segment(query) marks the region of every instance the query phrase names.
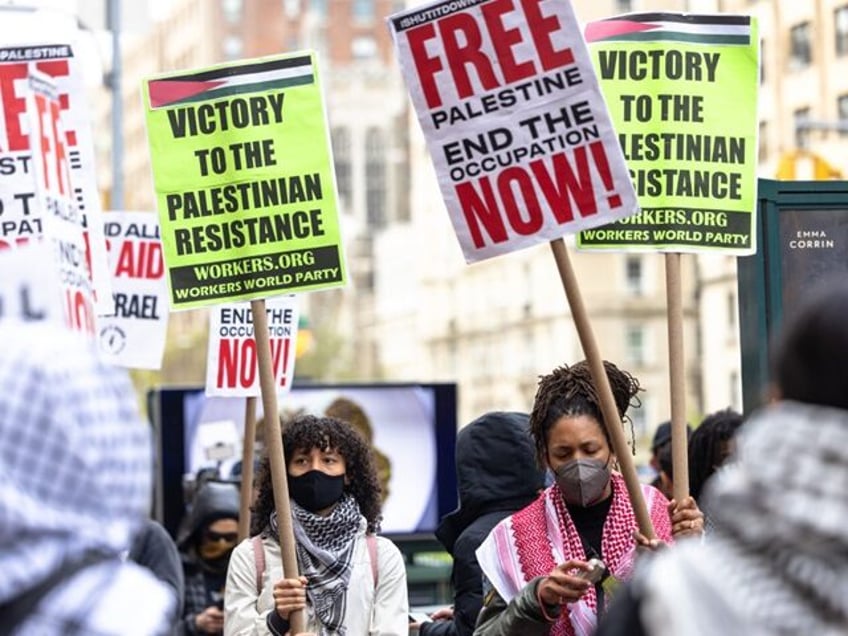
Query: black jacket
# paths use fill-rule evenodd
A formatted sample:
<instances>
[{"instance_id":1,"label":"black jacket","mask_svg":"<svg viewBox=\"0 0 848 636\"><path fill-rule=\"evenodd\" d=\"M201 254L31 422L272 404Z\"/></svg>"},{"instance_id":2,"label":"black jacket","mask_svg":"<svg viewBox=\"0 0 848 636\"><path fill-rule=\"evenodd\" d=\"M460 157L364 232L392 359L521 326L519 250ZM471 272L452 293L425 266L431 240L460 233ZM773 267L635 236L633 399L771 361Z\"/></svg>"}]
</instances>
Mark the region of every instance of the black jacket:
<instances>
[{"instance_id":1,"label":"black jacket","mask_svg":"<svg viewBox=\"0 0 848 636\"><path fill-rule=\"evenodd\" d=\"M218 564L222 569L212 571L206 567L197 554L196 549L202 530L217 520L226 518L239 519L239 491L233 484L210 481L205 483L197 493L192 503L192 507L183 523L178 540L184 575L183 632L190 635L199 633L195 627L195 617L208 607L223 599L222 591L226 575L226 564Z\"/></svg>"},{"instance_id":2,"label":"black jacket","mask_svg":"<svg viewBox=\"0 0 848 636\"><path fill-rule=\"evenodd\" d=\"M511 412L490 412L476 419L458 432L456 447L456 468L460 507L443 518L436 532L437 537L454 559L452 582L454 589L454 619L422 624L420 631L421 636L471 636L482 605L482 573L475 555L476 550L498 522L529 504L544 486L544 473L537 467L534 444L528 429L529 418L526 414Z\"/></svg>"}]
</instances>

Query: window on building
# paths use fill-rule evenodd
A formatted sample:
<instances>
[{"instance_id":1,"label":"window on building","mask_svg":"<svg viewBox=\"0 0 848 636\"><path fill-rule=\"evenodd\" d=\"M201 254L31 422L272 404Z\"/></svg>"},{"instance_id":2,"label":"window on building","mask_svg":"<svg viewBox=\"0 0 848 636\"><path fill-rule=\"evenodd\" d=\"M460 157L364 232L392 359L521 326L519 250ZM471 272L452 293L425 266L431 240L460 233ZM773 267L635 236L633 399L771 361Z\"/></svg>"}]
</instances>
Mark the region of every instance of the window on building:
<instances>
[{"instance_id":1,"label":"window on building","mask_svg":"<svg viewBox=\"0 0 848 636\"><path fill-rule=\"evenodd\" d=\"M627 255L625 262L626 286L627 291L632 295L639 296L643 295L644 291L644 276L643 257L639 255Z\"/></svg>"},{"instance_id":2,"label":"window on building","mask_svg":"<svg viewBox=\"0 0 848 636\"><path fill-rule=\"evenodd\" d=\"M811 115L809 107L794 110L793 116L795 131L795 139L796 147L800 149L808 149L810 144L810 130L804 124L810 120Z\"/></svg>"},{"instance_id":3,"label":"window on building","mask_svg":"<svg viewBox=\"0 0 848 636\"><path fill-rule=\"evenodd\" d=\"M243 41L241 37L234 35L229 35L224 39L223 44L224 53L227 59L231 60L238 59L242 56L243 48Z\"/></svg>"},{"instance_id":4,"label":"window on building","mask_svg":"<svg viewBox=\"0 0 848 636\"><path fill-rule=\"evenodd\" d=\"M727 297L727 314L728 326L735 331L737 322L737 307L736 296L734 292L728 292Z\"/></svg>"},{"instance_id":5,"label":"window on building","mask_svg":"<svg viewBox=\"0 0 848 636\"><path fill-rule=\"evenodd\" d=\"M633 11L633 4L632 0L616 0L615 5L615 11L618 13L627 13Z\"/></svg>"},{"instance_id":6,"label":"window on building","mask_svg":"<svg viewBox=\"0 0 848 636\"><path fill-rule=\"evenodd\" d=\"M230 23L237 23L241 18L243 6L242 0L221 0L221 7L225 20Z\"/></svg>"},{"instance_id":7,"label":"window on building","mask_svg":"<svg viewBox=\"0 0 848 636\"><path fill-rule=\"evenodd\" d=\"M768 124L764 121L759 122L758 143L758 159L761 163L766 161L768 156Z\"/></svg>"},{"instance_id":8,"label":"window on building","mask_svg":"<svg viewBox=\"0 0 848 636\"><path fill-rule=\"evenodd\" d=\"M741 384L739 372L734 370L729 373L729 385L730 407L735 410L741 412L742 410L742 397Z\"/></svg>"},{"instance_id":9,"label":"window on building","mask_svg":"<svg viewBox=\"0 0 848 636\"><path fill-rule=\"evenodd\" d=\"M314 13L321 18L326 18L328 15L328 0L310 0L308 8L310 12Z\"/></svg>"},{"instance_id":10,"label":"window on building","mask_svg":"<svg viewBox=\"0 0 848 636\"><path fill-rule=\"evenodd\" d=\"M844 128L840 132L841 135L848 136L848 94L842 94L837 99L837 116L839 121Z\"/></svg>"},{"instance_id":11,"label":"window on building","mask_svg":"<svg viewBox=\"0 0 848 636\"><path fill-rule=\"evenodd\" d=\"M294 18L298 16L300 12L300 0L283 0L283 6L286 17L290 18Z\"/></svg>"},{"instance_id":12,"label":"window on building","mask_svg":"<svg viewBox=\"0 0 848 636\"><path fill-rule=\"evenodd\" d=\"M368 36L356 36L351 41L351 48L352 58L360 60L376 58L377 52L377 44L375 38Z\"/></svg>"},{"instance_id":13,"label":"window on building","mask_svg":"<svg viewBox=\"0 0 848 636\"><path fill-rule=\"evenodd\" d=\"M368 226L378 228L384 226L386 221L386 147L384 131L378 128L368 128L366 135L365 151L366 203Z\"/></svg>"},{"instance_id":14,"label":"window on building","mask_svg":"<svg viewBox=\"0 0 848 636\"><path fill-rule=\"evenodd\" d=\"M838 56L848 55L848 4L837 8L834 12L835 36L835 51Z\"/></svg>"},{"instance_id":15,"label":"window on building","mask_svg":"<svg viewBox=\"0 0 848 636\"><path fill-rule=\"evenodd\" d=\"M331 135L338 192L343 204L350 205L352 198L352 168L351 145L350 133L348 129L338 127L332 130Z\"/></svg>"},{"instance_id":16,"label":"window on building","mask_svg":"<svg viewBox=\"0 0 848 636\"><path fill-rule=\"evenodd\" d=\"M812 61L811 30L811 26L810 22L803 22L791 28L790 33L790 54L789 61L790 69L794 70L804 68L810 65Z\"/></svg>"},{"instance_id":17,"label":"window on building","mask_svg":"<svg viewBox=\"0 0 848 636\"><path fill-rule=\"evenodd\" d=\"M637 367L643 367L646 363L646 335L645 328L640 325L631 325L626 328L626 340L625 344L626 352L626 357L630 366Z\"/></svg>"},{"instance_id":18,"label":"window on building","mask_svg":"<svg viewBox=\"0 0 848 636\"><path fill-rule=\"evenodd\" d=\"M369 21L374 19L375 10L374 3L375 0L353 0L352 5L352 16L354 20L363 21Z\"/></svg>"}]
</instances>

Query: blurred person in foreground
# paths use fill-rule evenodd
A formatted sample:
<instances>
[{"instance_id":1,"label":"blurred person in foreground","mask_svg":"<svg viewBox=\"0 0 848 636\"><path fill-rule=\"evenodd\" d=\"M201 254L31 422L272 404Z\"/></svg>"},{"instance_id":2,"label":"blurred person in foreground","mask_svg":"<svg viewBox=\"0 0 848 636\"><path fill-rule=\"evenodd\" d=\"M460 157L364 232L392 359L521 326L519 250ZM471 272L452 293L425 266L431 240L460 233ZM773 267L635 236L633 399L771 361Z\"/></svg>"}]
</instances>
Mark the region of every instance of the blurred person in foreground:
<instances>
[{"instance_id":1,"label":"blurred person in foreground","mask_svg":"<svg viewBox=\"0 0 848 636\"><path fill-rule=\"evenodd\" d=\"M142 527L136 534L126 558L150 570L159 580L165 583L170 587L174 601L174 610L171 616L172 633L176 635L181 633L182 612L184 592L184 574L178 549L174 541L163 526L155 520L147 519Z\"/></svg>"},{"instance_id":2,"label":"blurred person in foreground","mask_svg":"<svg viewBox=\"0 0 848 636\"><path fill-rule=\"evenodd\" d=\"M560 367L540 379L529 421L539 464L548 468L555 474L555 483L530 505L499 523L476 552L486 580L484 606L473 634L480 636L591 635L617 583L631 577L638 546L652 547L685 535L701 536L703 517L691 497L679 503L668 500L650 485L640 485L657 539L650 542L637 531L636 519L623 476L615 470L615 457L588 362L583 361L573 365ZM609 426L622 426L628 409L640 390L638 379L608 361L604 365L617 409L617 421L609 422ZM582 575L593 570L589 559L600 560L597 579L590 581Z\"/></svg>"},{"instance_id":3,"label":"blurred person in foreground","mask_svg":"<svg viewBox=\"0 0 848 636\"><path fill-rule=\"evenodd\" d=\"M173 604L172 592L147 570L122 558L149 511L151 491L151 445L149 428L140 420L132 387L126 372L101 362L91 341L48 324L4 322L0 327L3 349L0 359L0 581L0 624L6 633L22 636L80 634L149 636L168 633Z\"/></svg>"},{"instance_id":4,"label":"blurred person in foreground","mask_svg":"<svg viewBox=\"0 0 848 636\"><path fill-rule=\"evenodd\" d=\"M754 414L737 434L737 453L710 481L704 497L713 527L707 541L672 549L649 560L613 606L599 632L602 636L620 635L681 636L834 635L848 632L848 430L848 376L844 368L848 353L848 286L839 283L815 295L788 321L773 351L772 364L776 402Z\"/></svg>"},{"instance_id":5,"label":"blurred person in foreground","mask_svg":"<svg viewBox=\"0 0 848 636\"><path fill-rule=\"evenodd\" d=\"M238 539L239 491L234 484L215 481L205 481L196 493L178 541L185 580L184 604L182 618L184 633L189 635L202 634L220 635L223 631L224 617L223 609L224 589L230 557Z\"/></svg>"},{"instance_id":6,"label":"blurred person in foreground","mask_svg":"<svg viewBox=\"0 0 848 636\"><path fill-rule=\"evenodd\" d=\"M456 443L456 470L459 499L459 509L443 517L435 534L453 558L454 563L451 578L455 596L453 610L441 610L433 615L434 622L414 623L410 627L419 629L420 636L470 636L483 603L482 574L475 552L494 526L507 516L523 508L535 499L544 487L545 473L536 465L534 443L529 431L529 415L517 412L489 412L476 419L459 431Z\"/></svg>"}]
</instances>

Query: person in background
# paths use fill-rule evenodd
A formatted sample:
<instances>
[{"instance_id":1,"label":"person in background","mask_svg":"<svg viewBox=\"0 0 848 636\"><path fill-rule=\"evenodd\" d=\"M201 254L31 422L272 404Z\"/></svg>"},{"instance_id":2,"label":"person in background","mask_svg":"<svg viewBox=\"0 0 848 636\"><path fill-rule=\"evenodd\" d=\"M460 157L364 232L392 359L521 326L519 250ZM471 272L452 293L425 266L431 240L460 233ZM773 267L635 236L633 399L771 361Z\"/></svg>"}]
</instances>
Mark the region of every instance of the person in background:
<instances>
[{"instance_id":1,"label":"person in background","mask_svg":"<svg viewBox=\"0 0 848 636\"><path fill-rule=\"evenodd\" d=\"M195 494L190 512L182 528L177 544L181 552L185 582L185 591L182 623L184 634L222 634L224 621L223 608L224 588L230 556L237 543L239 510L239 492L233 484L224 482L206 481Z\"/></svg>"},{"instance_id":2,"label":"person in background","mask_svg":"<svg viewBox=\"0 0 848 636\"><path fill-rule=\"evenodd\" d=\"M671 421L665 421L658 426L652 439L650 466L654 469L656 476L650 484L662 492L668 499L672 498L673 474L671 454ZM691 438L692 430L687 423L687 439Z\"/></svg>"},{"instance_id":3,"label":"person in background","mask_svg":"<svg viewBox=\"0 0 848 636\"><path fill-rule=\"evenodd\" d=\"M127 559L148 569L161 581L167 584L171 589L174 600L174 611L171 619L172 633L177 634L181 632L179 628L182 620L182 610L184 594L184 576L180 556L175 543L163 526L154 520L148 518L135 537L130 548Z\"/></svg>"},{"instance_id":4,"label":"person in background","mask_svg":"<svg viewBox=\"0 0 848 636\"><path fill-rule=\"evenodd\" d=\"M404 557L391 541L378 535L380 516L380 488L372 453L364 437L348 423L335 418L298 415L284 428L283 439L299 578L283 578L269 457L263 457L257 479L259 491L253 510L250 539L243 541L234 551L227 578L225 605L225 635L234 636L265 634L283 635L288 631L290 612L305 609L307 629L326 636L339 634L381 636L407 634L409 612Z\"/></svg>"},{"instance_id":5,"label":"person in background","mask_svg":"<svg viewBox=\"0 0 848 636\"><path fill-rule=\"evenodd\" d=\"M537 497L544 487L545 473L536 465L534 444L529 431L529 417L526 413L496 411L484 414L460 430L456 442L456 472L459 496L459 509L443 517L435 534L453 558L454 564L451 578L455 596L453 610L443 610L433 615L434 622L414 623L409 627L418 629L421 636L471 636L482 605L482 573L474 552L498 522L527 505Z\"/></svg>"},{"instance_id":6,"label":"person in background","mask_svg":"<svg viewBox=\"0 0 848 636\"><path fill-rule=\"evenodd\" d=\"M728 408L708 415L697 428L690 438L689 443L689 476L690 494L699 502L707 481L726 461L733 453L735 445L735 434L743 422L743 415L733 410Z\"/></svg>"},{"instance_id":7,"label":"person in background","mask_svg":"<svg viewBox=\"0 0 848 636\"><path fill-rule=\"evenodd\" d=\"M708 541L679 546L648 561L619 596L599 630L599 636L670 636L829 635L845 634L848 623L848 501L848 375L843 371L848 354L848 285L830 285L803 302L797 314L788 321L773 351L771 362L777 402L755 412L736 435L737 453L709 481L704 496L713 527Z\"/></svg>"},{"instance_id":8,"label":"person in background","mask_svg":"<svg viewBox=\"0 0 848 636\"><path fill-rule=\"evenodd\" d=\"M615 459L588 364L584 361L571 366L561 366L540 380L529 422L539 464L548 467L555 474L555 483L530 505L497 524L476 553L489 588L474 634L478 636L590 635L593 631L615 584L630 577L638 547L646 542L636 531L636 520L622 476L615 471ZM692 499L671 503L655 488L642 484L642 490L657 538L664 543L678 536L702 534L702 515ZM620 419L608 425L620 427L640 388L636 378L611 363L604 363ZM599 577L593 582L581 575L597 570ZM588 564L590 558L602 561L597 569Z\"/></svg>"},{"instance_id":9,"label":"person in background","mask_svg":"<svg viewBox=\"0 0 848 636\"><path fill-rule=\"evenodd\" d=\"M80 634L146 636L167 634L174 605L171 591L147 570L122 558L149 510L152 487L150 460L152 451L150 429L139 417L135 394L126 371L102 363L91 340L48 324L4 322L0 326L3 349L0 358L0 583L0 628L7 634L53 636Z\"/></svg>"}]
</instances>

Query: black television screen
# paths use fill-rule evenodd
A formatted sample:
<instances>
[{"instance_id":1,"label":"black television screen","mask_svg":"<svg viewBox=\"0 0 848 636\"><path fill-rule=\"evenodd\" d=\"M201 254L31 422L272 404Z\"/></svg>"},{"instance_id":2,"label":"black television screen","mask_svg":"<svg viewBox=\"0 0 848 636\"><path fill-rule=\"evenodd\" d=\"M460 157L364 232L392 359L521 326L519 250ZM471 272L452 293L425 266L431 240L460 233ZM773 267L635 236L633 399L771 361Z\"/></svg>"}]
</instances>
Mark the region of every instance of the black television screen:
<instances>
[{"instance_id":1,"label":"black television screen","mask_svg":"<svg viewBox=\"0 0 848 636\"><path fill-rule=\"evenodd\" d=\"M295 385L290 392L278 398L280 412L304 411L323 415L330 406L357 409L361 416L353 423L361 426L366 421L382 481L387 492L383 504L382 532L389 534L432 533L441 517L455 508L457 501L454 460L454 448L457 428L456 409L456 385L448 383L426 384L317 384ZM149 409L156 433L160 461L157 473L156 515L171 533L175 534L186 505L183 483L193 479L201 469L212 467L224 478L229 477L241 460L242 439L245 399L206 397L202 388L164 388L151 390L148 397ZM257 417L261 416L262 400L257 400Z\"/></svg>"}]
</instances>

